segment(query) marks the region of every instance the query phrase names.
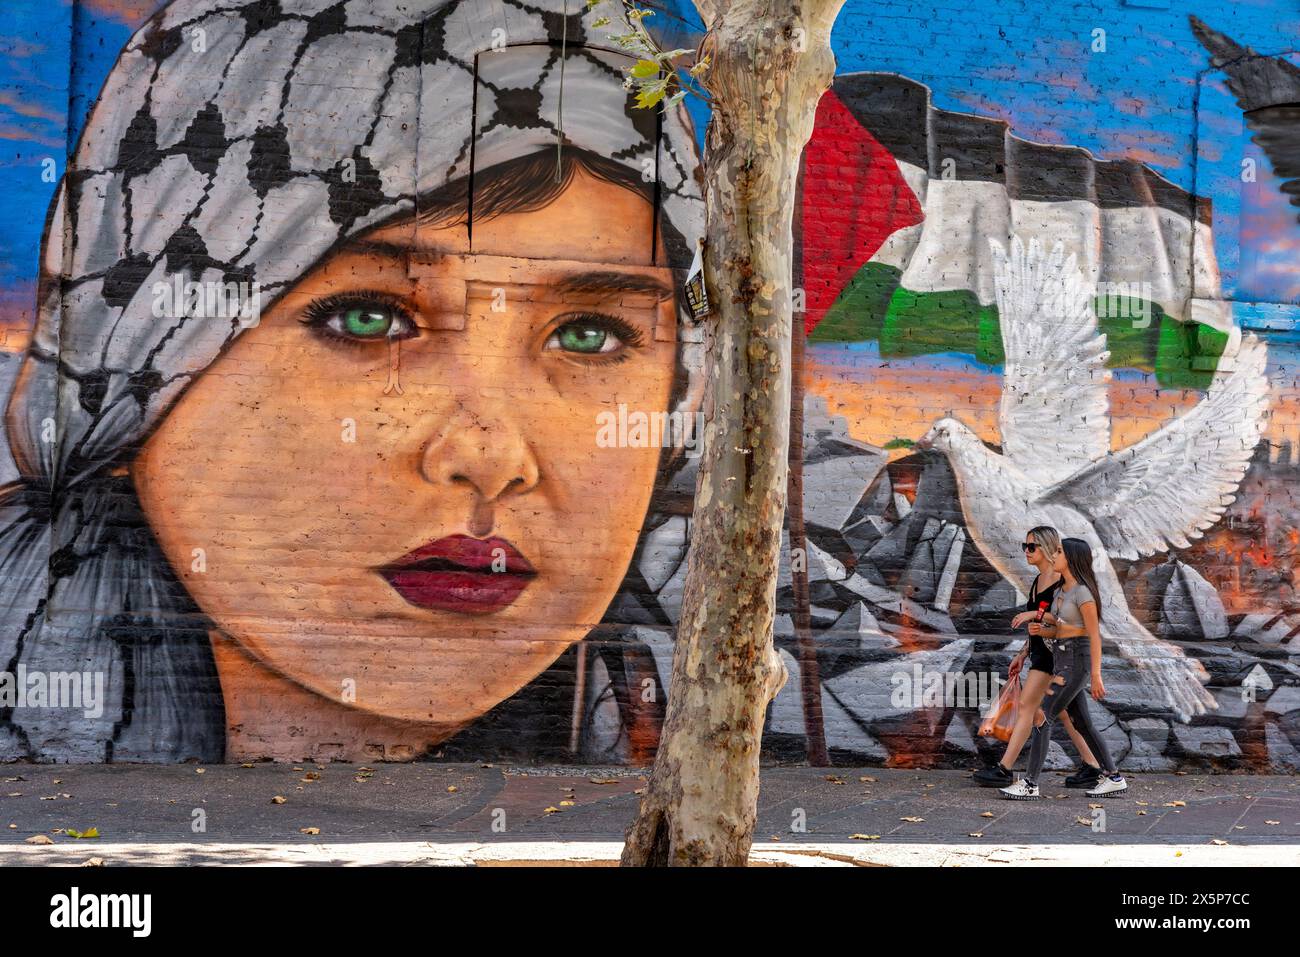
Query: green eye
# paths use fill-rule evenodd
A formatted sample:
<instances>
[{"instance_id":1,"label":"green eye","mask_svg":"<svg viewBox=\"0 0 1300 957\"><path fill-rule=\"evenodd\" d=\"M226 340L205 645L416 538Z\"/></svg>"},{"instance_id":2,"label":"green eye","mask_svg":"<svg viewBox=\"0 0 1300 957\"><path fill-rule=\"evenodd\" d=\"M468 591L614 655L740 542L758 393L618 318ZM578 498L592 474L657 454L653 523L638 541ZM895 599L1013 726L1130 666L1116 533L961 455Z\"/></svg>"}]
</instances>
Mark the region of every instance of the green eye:
<instances>
[{"instance_id":1,"label":"green eye","mask_svg":"<svg viewBox=\"0 0 1300 957\"><path fill-rule=\"evenodd\" d=\"M560 348L566 351L587 354L599 353L605 350L606 342L613 338L606 330L589 324L569 323L558 330Z\"/></svg>"},{"instance_id":2,"label":"green eye","mask_svg":"<svg viewBox=\"0 0 1300 957\"><path fill-rule=\"evenodd\" d=\"M594 313L565 316L570 320L555 328L546 342L545 349L556 350L571 356L599 357L611 359L623 357L629 349L634 349L642 344L643 336L641 332L618 317Z\"/></svg>"},{"instance_id":3,"label":"green eye","mask_svg":"<svg viewBox=\"0 0 1300 957\"><path fill-rule=\"evenodd\" d=\"M413 319L403 307L386 295L375 293L361 293L326 298L313 303L308 307L303 321L324 338L356 343L412 338L420 335Z\"/></svg>"},{"instance_id":4,"label":"green eye","mask_svg":"<svg viewBox=\"0 0 1300 957\"><path fill-rule=\"evenodd\" d=\"M387 335L393 324L394 318L391 312L386 309L370 307L358 307L344 310L341 315L341 324L346 334L362 338L373 338Z\"/></svg>"}]
</instances>

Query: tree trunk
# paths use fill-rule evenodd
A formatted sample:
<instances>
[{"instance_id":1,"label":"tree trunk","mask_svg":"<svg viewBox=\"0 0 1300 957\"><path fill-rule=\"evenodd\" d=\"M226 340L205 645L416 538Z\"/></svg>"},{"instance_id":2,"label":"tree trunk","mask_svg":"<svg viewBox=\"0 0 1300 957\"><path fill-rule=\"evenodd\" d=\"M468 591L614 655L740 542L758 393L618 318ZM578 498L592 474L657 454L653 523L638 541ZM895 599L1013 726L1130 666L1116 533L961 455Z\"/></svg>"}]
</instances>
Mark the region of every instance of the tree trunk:
<instances>
[{"instance_id":1,"label":"tree trunk","mask_svg":"<svg viewBox=\"0 0 1300 957\"><path fill-rule=\"evenodd\" d=\"M626 865L741 866L747 862L756 820L760 742L766 707L786 680L785 670L773 647L772 632L780 541L786 501L791 390L791 334L792 221L800 156L811 133L817 102L834 76L829 30L844 0L700 0L697 5L709 29L700 49L711 60L702 82L714 101L705 154L707 216L705 274L714 314L709 319L708 363L710 382L703 405L706 423L695 502L685 593L678 625L667 715L649 786L627 837L621 861Z\"/></svg>"}]
</instances>

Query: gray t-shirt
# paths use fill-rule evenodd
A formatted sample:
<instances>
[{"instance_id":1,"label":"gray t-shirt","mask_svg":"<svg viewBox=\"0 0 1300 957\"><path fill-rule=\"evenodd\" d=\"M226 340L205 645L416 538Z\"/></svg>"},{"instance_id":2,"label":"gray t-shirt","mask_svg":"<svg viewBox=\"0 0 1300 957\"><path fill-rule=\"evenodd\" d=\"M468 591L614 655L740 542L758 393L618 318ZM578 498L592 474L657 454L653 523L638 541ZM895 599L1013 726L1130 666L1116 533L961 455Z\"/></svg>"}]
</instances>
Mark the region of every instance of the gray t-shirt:
<instances>
[{"instance_id":1,"label":"gray t-shirt","mask_svg":"<svg viewBox=\"0 0 1300 957\"><path fill-rule=\"evenodd\" d=\"M1095 603L1095 599L1087 587L1081 584L1076 584L1073 588L1067 589L1063 587L1058 593L1053 603L1052 612L1055 617L1067 624L1077 628L1084 628L1084 621L1081 613L1080 606L1089 603Z\"/></svg>"}]
</instances>

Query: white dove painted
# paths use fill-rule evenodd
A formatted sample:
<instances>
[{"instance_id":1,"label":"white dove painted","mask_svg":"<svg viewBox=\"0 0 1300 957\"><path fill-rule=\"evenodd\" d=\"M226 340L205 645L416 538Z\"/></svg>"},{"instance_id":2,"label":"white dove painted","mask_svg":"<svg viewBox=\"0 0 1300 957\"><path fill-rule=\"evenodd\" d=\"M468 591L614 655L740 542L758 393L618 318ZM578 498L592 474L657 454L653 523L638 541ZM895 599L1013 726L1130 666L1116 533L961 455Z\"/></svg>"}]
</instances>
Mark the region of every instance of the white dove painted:
<instances>
[{"instance_id":1,"label":"white dove painted","mask_svg":"<svg viewBox=\"0 0 1300 957\"><path fill-rule=\"evenodd\" d=\"M954 472L967 528L978 548L996 569L1025 594L1032 574L1019 546L1029 528L1044 524L1091 544L1102 601L1102 633L1136 669L1153 705L1167 707L1183 721L1218 706L1203 684L1207 677L1203 666L1174 645L1153 637L1131 614L1111 558L1134 559L1187 545L1218 521L1234 497L1262 433L1268 399L1265 344L1235 328L1203 401L1130 447L1111 452L1106 338L1099 330L1089 287L1060 243L1047 255L1036 240L1027 247L1015 236L1008 251L993 239L996 293L1005 357L999 419L1003 454L991 450L963 423L950 417L937 421L917 445L946 454Z\"/></svg>"}]
</instances>

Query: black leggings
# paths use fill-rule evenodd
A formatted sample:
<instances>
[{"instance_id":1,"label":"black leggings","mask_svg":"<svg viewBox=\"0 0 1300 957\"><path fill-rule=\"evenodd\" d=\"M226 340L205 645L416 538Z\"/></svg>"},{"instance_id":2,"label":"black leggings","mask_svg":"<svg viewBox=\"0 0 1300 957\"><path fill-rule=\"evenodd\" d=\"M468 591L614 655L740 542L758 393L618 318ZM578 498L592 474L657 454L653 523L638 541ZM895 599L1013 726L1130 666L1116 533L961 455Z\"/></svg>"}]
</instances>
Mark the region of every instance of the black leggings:
<instances>
[{"instance_id":1,"label":"black leggings","mask_svg":"<svg viewBox=\"0 0 1300 957\"><path fill-rule=\"evenodd\" d=\"M1044 704L1045 723L1034 733L1026 776L1027 782L1036 784L1045 762L1053 724L1062 711L1066 711L1105 772L1113 775L1116 770L1106 745L1092 724L1087 705L1087 687L1090 677L1091 668L1089 639L1085 636L1064 641L1064 648L1058 644L1055 653L1055 675L1046 693ZM1055 676L1064 678L1064 685L1055 684Z\"/></svg>"}]
</instances>

